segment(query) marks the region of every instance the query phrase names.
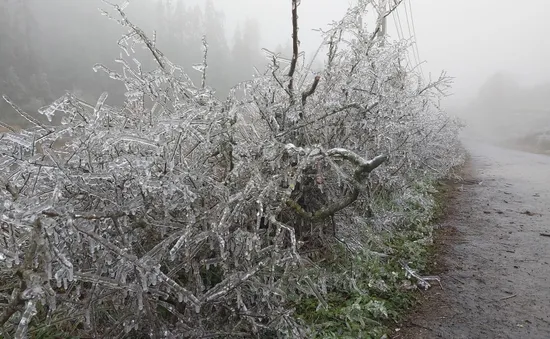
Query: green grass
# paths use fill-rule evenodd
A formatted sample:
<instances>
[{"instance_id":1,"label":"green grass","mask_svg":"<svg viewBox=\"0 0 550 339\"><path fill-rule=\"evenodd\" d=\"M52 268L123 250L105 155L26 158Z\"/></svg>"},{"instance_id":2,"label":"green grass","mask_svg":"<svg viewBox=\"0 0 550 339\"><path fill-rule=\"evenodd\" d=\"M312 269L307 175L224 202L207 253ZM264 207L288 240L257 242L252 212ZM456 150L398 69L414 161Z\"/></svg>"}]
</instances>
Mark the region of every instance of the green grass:
<instances>
[{"instance_id":1,"label":"green grass","mask_svg":"<svg viewBox=\"0 0 550 339\"><path fill-rule=\"evenodd\" d=\"M328 307L319 309L317 299L313 297L295 301L296 315L313 331L311 338L381 338L406 317L408 311L417 304L419 294L416 290L405 288L416 285L415 279L407 277L399 261L411 262L411 268L424 275L431 270L435 251L435 247L432 243L433 223L443 215L450 185L445 183L425 183L414 188L416 193L423 197L428 197L433 202L432 207L427 209L419 204L414 199L406 206L407 214L411 216L405 223L392 232L381 234L378 242L383 244L377 249L375 244L371 250L382 251L391 255L384 257L369 255L367 250L364 254L351 256L343 246L335 249L331 260L324 261L321 269L336 277L335 281L349 280L350 273L355 279L355 287L335 284L333 290L328 292L327 301Z\"/></svg>"}]
</instances>

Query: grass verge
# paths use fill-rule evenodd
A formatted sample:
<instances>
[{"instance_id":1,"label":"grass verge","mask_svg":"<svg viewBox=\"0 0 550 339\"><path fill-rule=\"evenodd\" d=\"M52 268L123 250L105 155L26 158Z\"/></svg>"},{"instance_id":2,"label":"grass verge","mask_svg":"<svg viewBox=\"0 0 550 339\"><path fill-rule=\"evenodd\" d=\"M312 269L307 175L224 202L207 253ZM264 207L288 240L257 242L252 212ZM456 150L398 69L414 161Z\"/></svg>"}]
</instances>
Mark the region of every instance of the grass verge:
<instances>
[{"instance_id":1,"label":"grass verge","mask_svg":"<svg viewBox=\"0 0 550 339\"><path fill-rule=\"evenodd\" d=\"M435 270L436 246L433 241L434 226L444 216L447 204L454 189L452 181L439 181L437 182L423 182L414 188L414 195L408 202L405 210L408 217L401 227L380 234L378 240L372 243L369 250L351 256L343 245L335 248L329 260L324 261L321 268L325 273L329 271L333 281L328 283L326 307L320 308L316 297L301 299L295 303L296 314L312 331L311 338L387 338L393 328L399 324L418 301L419 295L416 278L408 276L401 263L406 261L419 275L427 275ZM430 200L431 204L418 204L418 198Z\"/></svg>"}]
</instances>

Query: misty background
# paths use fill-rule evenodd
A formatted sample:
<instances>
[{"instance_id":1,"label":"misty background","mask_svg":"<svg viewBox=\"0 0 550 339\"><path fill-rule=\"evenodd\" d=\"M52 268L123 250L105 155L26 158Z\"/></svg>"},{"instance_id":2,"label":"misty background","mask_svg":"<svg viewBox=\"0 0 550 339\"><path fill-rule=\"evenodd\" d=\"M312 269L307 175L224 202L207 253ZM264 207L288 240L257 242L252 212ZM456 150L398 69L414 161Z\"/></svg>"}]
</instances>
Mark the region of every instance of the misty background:
<instances>
[{"instance_id":1,"label":"misty background","mask_svg":"<svg viewBox=\"0 0 550 339\"><path fill-rule=\"evenodd\" d=\"M510 0L405 0L400 8L388 18L388 34L390 39L414 39L416 44L409 54L410 67L423 74L425 79L436 78L443 69L456 80L453 89L442 105L447 111L463 118L467 123L470 131L496 140L515 138L550 129L550 40L547 35L550 30L550 2L546 0L525 0L521 2ZM124 87L101 72L95 73L92 69L97 62L116 69L116 59L121 52L116 42L125 32L123 28L100 14L98 8L108 7L99 0L0 0L0 93L5 94L30 114L54 100L66 91L72 91L93 103L103 91L109 91L111 104L124 101ZM234 84L253 77L255 65L261 71L265 62L261 47L291 56L290 0L131 0L127 11L129 18L150 36L156 32L158 46L174 62L183 66L198 84L200 74L191 67L203 60L202 37L206 36L208 44L208 85L216 89L219 97L225 96ZM300 35L301 48L311 60L321 43L317 29L326 28L329 23L341 17L353 0L302 0L300 15ZM26 122L3 101L0 105L0 120L23 128ZM144 50L140 59L146 69L153 61ZM322 51L314 61L314 67L321 67L325 55ZM372 32L374 20L364 24Z\"/></svg>"}]
</instances>

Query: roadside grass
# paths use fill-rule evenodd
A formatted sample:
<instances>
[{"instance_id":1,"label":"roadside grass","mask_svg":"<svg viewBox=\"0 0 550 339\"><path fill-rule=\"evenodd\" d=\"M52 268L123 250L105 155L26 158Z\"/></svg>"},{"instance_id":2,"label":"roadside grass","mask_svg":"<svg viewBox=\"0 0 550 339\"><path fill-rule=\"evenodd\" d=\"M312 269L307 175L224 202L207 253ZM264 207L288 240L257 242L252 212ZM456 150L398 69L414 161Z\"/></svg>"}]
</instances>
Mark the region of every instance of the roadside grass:
<instances>
[{"instance_id":1,"label":"roadside grass","mask_svg":"<svg viewBox=\"0 0 550 339\"><path fill-rule=\"evenodd\" d=\"M416 194L432 201L431 207L427 209L413 202L409 206L410 220L396 229L382 233L369 251L351 256L343 245L335 248L331 259L324 262L322 268L338 279L344 280L352 273L356 286L332 284L333 290L328 291L326 303L329 307L321 308L315 297L295 301L296 316L312 329L311 338L388 338L391 332L406 316L419 301L420 294L414 277L408 276L401 263L406 261L419 275L428 275L436 270L436 262L437 244L433 243L434 226L443 218L450 195L454 190L454 185L449 179L435 182L421 182L415 189ZM382 252L384 255L372 255L373 251ZM430 288L441 288L436 284ZM377 249L376 243L381 244Z\"/></svg>"}]
</instances>

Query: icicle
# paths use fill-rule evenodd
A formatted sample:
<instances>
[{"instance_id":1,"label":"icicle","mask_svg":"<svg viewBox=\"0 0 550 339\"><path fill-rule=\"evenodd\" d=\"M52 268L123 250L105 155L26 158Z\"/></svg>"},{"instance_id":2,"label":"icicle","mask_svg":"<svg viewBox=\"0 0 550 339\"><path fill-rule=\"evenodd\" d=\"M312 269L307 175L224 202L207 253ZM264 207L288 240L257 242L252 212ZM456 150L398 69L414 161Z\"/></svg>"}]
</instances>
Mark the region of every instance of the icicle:
<instances>
[{"instance_id":1,"label":"icicle","mask_svg":"<svg viewBox=\"0 0 550 339\"><path fill-rule=\"evenodd\" d=\"M107 92L103 92L100 96L98 100L94 109L94 113L96 116L96 122L100 117L100 113L105 102L108 97L108 93Z\"/></svg>"},{"instance_id":2,"label":"icicle","mask_svg":"<svg viewBox=\"0 0 550 339\"><path fill-rule=\"evenodd\" d=\"M46 270L47 278L48 280L52 280L53 275L52 270L52 265L51 261L48 260L47 264L46 262Z\"/></svg>"},{"instance_id":3,"label":"icicle","mask_svg":"<svg viewBox=\"0 0 550 339\"><path fill-rule=\"evenodd\" d=\"M63 276L63 270L61 269L55 273L54 277L56 281L56 286L59 288L61 288L62 284L62 278L63 280L62 274Z\"/></svg>"},{"instance_id":4,"label":"icicle","mask_svg":"<svg viewBox=\"0 0 550 339\"><path fill-rule=\"evenodd\" d=\"M151 274L150 274L149 278L150 277L149 281L152 286L156 286L158 281L158 272L155 272Z\"/></svg>"},{"instance_id":5,"label":"icicle","mask_svg":"<svg viewBox=\"0 0 550 339\"><path fill-rule=\"evenodd\" d=\"M50 288L52 294L48 296L48 306L51 311L51 312L55 312L57 308L57 302L55 292L51 289L51 285Z\"/></svg>"},{"instance_id":6,"label":"icicle","mask_svg":"<svg viewBox=\"0 0 550 339\"><path fill-rule=\"evenodd\" d=\"M85 323L87 327L91 326L91 310L89 307L85 309Z\"/></svg>"},{"instance_id":7,"label":"icicle","mask_svg":"<svg viewBox=\"0 0 550 339\"><path fill-rule=\"evenodd\" d=\"M138 305L138 310L142 311L144 308L143 297L143 293L139 292L137 293Z\"/></svg>"},{"instance_id":8,"label":"icicle","mask_svg":"<svg viewBox=\"0 0 550 339\"><path fill-rule=\"evenodd\" d=\"M131 323L129 322L124 322L123 324L124 328L124 332L127 334L131 331L133 327Z\"/></svg>"},{"instance_id":9,"label":"icicle","mask_svg":"<svg viewBox=\"0 0 550 339\"><path fill-rule=\"evenodd\" d=\"M141 285L144 292L147 292L148 290L148 274L141 269L139 269L139 272L141 280Z\"/></svg>"},{"instance_id":10,"label":"icicle","mask_svg":"<svg viewBox=\"0 0 550 339\"><path fill-rule=\"evenodd\" d=\"M14 336L15 339L20 339L27 338L27 333L29 324L33 316L37 314L36 305L36 301L33 299L29 299L26 303L25 309L22 314L16 332Z\"/></svg>"}]
</instances>

